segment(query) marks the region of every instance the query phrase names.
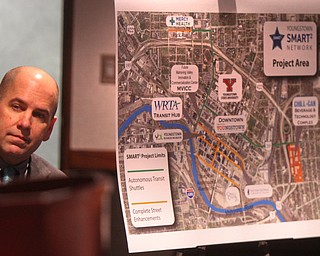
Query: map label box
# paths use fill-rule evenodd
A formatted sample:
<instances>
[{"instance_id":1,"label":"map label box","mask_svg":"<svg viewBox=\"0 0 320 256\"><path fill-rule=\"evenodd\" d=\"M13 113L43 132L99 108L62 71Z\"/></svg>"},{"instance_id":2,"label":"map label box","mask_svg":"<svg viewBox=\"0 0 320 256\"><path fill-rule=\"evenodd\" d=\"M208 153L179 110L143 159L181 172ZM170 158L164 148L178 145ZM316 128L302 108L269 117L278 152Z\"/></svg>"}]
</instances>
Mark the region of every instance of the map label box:
<instances>
[{"instance_id":1,"label":"map label box","mask_svg":"<svg viewBox=\"0 0 320 256\"><path fill-rule=\"evenodd\" d=\"M171 70L171 90L174 92L195 92L198 90L199 82L199 71L197 66L195 65L174 65Z\"/></svg>"},{"instance_id":2,"label":"map label box","mask_svg":"<svg viewBox=\"0 0 320 256\"><path fill-rule=\"evenodd\" d=\"M317 97L313 96L309 97L295 97L293 100L292 104L293 124L296 126L309 126L316 125L318 122L319 116L318 112L319 108L318 101Z\"/></svg>"},{"instance_id":3,"label":"map label box","mask_svg":"<svg viewBox=\"0 0 320 256\"><path fill-rule=\"evenodd\" d=\"M140 148L138 149L129 149L125 150L124 155L125 179L132 224L135 228L144 227L159 226L172 225L175 220L171 192L168 162L168 156L166 148Z\"/></svg>"},{"instance_id":4,"label":"map label box","mask_svg":"<svg viewBox=\"0 0 320 256\"><path fill-rule=\"evenodd\" d=\"M244 115L231 115L229 116L219 116L215 117L214 122L214 128L217 134L218 133L224 134L231 133L244 133L247 127L246 119Z\"/></svg>"},{"instance_id":5,"label":"map label box","mask_svg":"<svg viewBox=\"0 0 320 256\"><path fill-rule=\"evenodd\" d=\"M218 93L219 101L222 102L237 102L241 101L242 97L242 78L240 74L234 71L233 73L229 74L225 74L219 75L218 82Z\"/></svg>"},{"instance_id":6,"label":"map label box","mask_svg":"<svg viewBox=\"0 0 320 256\"><path fill-rule=\"evenodd\" d=\"M167 16L166 19L166 25L169 27L193 27L194 23L194 20L192 16Z\"/></svg>"},{"instance_id":7,"label":"map label box","mask_svg":"<svg viewBox=\"0 0 320 256\"><path fill-rule=\"evenodd\" d=\"M153 134L153 141L156 143L170 143L181 142L183 139L183 131L180 129L165 129L161 130L155 130Z\"/></svg>"},{"instance_id":8,"label":"map label box","mask_svg":"<svg viewBox=\"0 0 320 256\"><path fill-rule=\"evenodd\" d=\"M182 110L183 106L182 101L179 97L164 97L162 98L154 98L152 101L152 118L155 120L159 121L164 120L162 121L169 120L178 120L182 118Z\"/></svg>"},{"instance_id":9,"label":"map label box","mask_svg":"<svg viewBox=\"0 0 320 256\"><path fill-rule=\"evenodd\" d=\"M269 22L265 22L264 27L264 72L266 76L314 76L317 70L317 30L315 22Z\"/></svg>"},{"instance_id":10,"label":"map label box","mask_svg":"<svg viewBox=\"0 0 320 256\"><path fill-rule=\"evenodd\" d=\"M249 185L245 187L245 196L250 199L261 198L267 198L272 197L273 190L270 184L260 184L256 185Z\"/></svg>"}]
</instances>

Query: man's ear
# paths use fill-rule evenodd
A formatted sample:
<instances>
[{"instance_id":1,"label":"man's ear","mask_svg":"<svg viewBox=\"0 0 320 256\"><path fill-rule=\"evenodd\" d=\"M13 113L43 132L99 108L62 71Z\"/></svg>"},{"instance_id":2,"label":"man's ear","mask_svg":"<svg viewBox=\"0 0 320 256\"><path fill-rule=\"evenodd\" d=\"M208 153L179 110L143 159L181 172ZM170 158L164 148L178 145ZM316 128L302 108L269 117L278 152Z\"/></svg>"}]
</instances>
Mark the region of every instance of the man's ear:
<instances>
[{"instance_id":1,"label":"man's ear","mask_svg":"<svg viewBox=\"0 0 320 256\"><path fill-rule=\"evenodd\" d=\"M58 117L54 116L51 121L49 125L49 127L43 139L43 141L45 141L49 140L50 137L53 130L54 125L57 119L57 118Z\"/></svg>"}]
</instances>

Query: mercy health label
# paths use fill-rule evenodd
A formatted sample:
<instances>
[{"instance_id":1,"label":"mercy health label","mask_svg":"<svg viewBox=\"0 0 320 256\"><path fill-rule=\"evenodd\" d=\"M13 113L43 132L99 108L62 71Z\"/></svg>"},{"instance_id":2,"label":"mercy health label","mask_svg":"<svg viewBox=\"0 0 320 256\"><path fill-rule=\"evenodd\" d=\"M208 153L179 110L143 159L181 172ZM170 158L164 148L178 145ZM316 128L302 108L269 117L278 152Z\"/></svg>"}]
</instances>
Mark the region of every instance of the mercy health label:
<instances>
[{"instance_id":1,"label":"mercy health label","mask_svg":"<svg viewBox=\"0 0 320 256\"><path fill-rule=\"evenodd\" d=\"M214 122L214 128L217 134L218 133L222 134L233 133L244 133L247 127L246 119L244 115L238 115L230 116L232 115L229 116L219 116L215 117Z\"/></svg>"},{"instance_id":2,"label":"mercy health label","mask_svg":"<svg viewBox=\"0 0 320 256\"><path fill-rule=\"evenodd\" d=\"M232 74L225 74L219 75L218 82L218 93L219 101L222 102L237 102L241 101L242 97L242 78L240 74L234 71Z\"/></svg>"},{"instance_id":3,"label":"mercy health label","mask_svg":"<svg viewBox=\"0 0 320 256\"><path fill-rule=\"evenodd\" d=\"M140 148L138 149L127 149L124 153L124 157L125 179L132 224L135 228L144 227L159 226L172 225L175 220L171 192L168 164L168 156L166 148Z\"/></svg>"},{"instance_id":4,"label":"mercy health label","mask_svg":"<svg viewBox=\"0 0 320 256\"><path fill-rule=\"evenodd\" d=\"M194 21L193 17L189 16L167 16L166 19L166 25L169 27L193 27L194 23Z\"/></svg>"},{"instance_id":5,"label":"mercy health label","mask_svg":"<svg viewBox=\"0 0 320 256\"><path fill-rule=\"evenodd\" d=\"M264 25L264 33L263 38L264 46L264 72L266 76L310 76L315 75L317 68L317 30L315 22L266 22Z\"/></svg>"},{"instance_id":6,"label":"mercy health label","mask_svg":"<svg viewBox=\"0 0 320 256\"><path fill-rule=\"evenodd\" d=\"M319 108L318 101L317 97L313 96L309 96L311 97L295 97L293 100L292 104L293 124L296 126L309 126L316 125L318 122L319 116L318 112Z\"/></svg>"},{"instance_id":7,"label":"mercy health label","mask_svg":"<svg viewBox=\"0 0 320 256\"><path fill-rule=\"evenodd\" d=\"M156 143L170 143L181 142L183 139L183 131L180 129L166 129L162 130L155 130L153 134L153 141Z\"/></svg>"},{"instance_id":8,"label":"mercy health label","mask_svg":"<svg viewBox=\"0 0 320 256\"><path fill-rule=\"evenodd\" d=\"M182 100L178 97L165 97L161 98L154 98L152 101L152 118L157 121L174 120L178 120L182 118Z\"/></svg>"},{"instance_id":9,"label":"mercy health label","mask_svg":"<svg viewBox=\"0 0 320 256\"><path fill-rule=\"evenodd\" d=\"M199 71L197 66L195 65L174 65L171 70L171 90L174 92L195 92L198 90L199 82Z\"/></svg>"}]
</instances>

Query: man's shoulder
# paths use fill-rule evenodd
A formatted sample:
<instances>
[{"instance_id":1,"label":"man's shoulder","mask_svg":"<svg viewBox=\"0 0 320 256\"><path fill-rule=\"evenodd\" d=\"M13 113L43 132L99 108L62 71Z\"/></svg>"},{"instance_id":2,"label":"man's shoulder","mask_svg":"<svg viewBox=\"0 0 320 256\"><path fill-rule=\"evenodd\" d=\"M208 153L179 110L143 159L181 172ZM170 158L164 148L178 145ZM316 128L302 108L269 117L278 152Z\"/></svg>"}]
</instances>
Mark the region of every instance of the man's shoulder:
<instances>
[{"instance_id":1,"label":"man's shoulder","mask_svg":"<svg viewBox=\"0 0 320 256\"><path fill-rule=\"evenodd\" d=\"M32 154L31 157L31 162L30 166L31 172L30 174L31 178L49 178L60 177L64 177L66 176L63 172L52 165L46 160L40 156L36 154Z\"/></svg>"}]
</instances>

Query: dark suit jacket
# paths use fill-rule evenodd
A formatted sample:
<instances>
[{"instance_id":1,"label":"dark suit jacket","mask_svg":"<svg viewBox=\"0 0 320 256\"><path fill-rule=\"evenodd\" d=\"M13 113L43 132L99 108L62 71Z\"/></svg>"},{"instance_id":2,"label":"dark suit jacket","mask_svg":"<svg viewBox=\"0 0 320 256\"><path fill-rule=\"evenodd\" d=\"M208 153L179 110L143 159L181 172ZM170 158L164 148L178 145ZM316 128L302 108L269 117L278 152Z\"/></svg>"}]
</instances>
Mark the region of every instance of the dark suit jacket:
<instances>
[{"instance_id":1,"label":"dark suit jacket","mask_svg":"<svg viewBox=\"0 0 320 256\"><path fill-rule=\"evenodd\" d=\"M38 155L34 154L31 155L30 173L29 178L30 180L47 179L63 177L67 177L66 176L62 171L57 169L44 159Z\"/></svg>"}]
</instances>

